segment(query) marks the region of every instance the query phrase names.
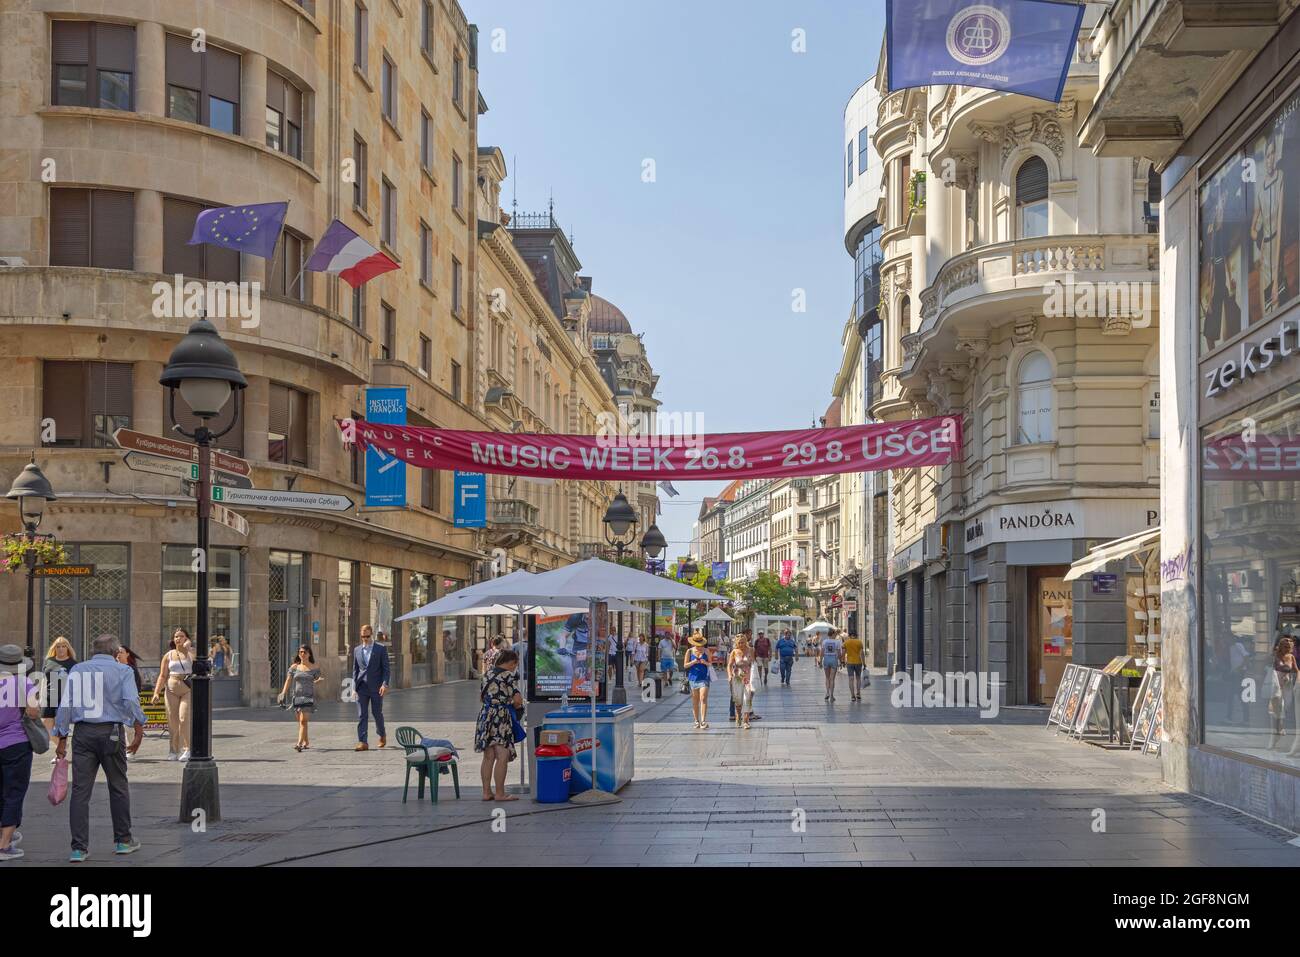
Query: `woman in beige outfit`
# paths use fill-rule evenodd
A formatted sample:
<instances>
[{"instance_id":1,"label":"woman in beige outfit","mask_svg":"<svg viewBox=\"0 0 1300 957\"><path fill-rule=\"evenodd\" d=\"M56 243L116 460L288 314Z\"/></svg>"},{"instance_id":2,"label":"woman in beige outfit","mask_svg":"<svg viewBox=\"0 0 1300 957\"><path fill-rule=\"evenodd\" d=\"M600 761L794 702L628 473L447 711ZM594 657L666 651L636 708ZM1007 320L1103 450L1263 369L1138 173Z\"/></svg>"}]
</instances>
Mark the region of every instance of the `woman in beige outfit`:
<instances>
[{"instance_id":1,"label":"woman in beige outfit","mask_svg":"<svg viewBox=\"0 0 1300 957\"><path fill-rule=\"evenodd\" d=\"M190 677L193 671L193 652L190 637L183 628L177 628L172 639L172 648L163 656L152 700L155 706L165 691L166 709L170 735L170 750L167 760L189 761L190 754L191 717L190 713L191 697Z\"/></svg>"}]
</instances>

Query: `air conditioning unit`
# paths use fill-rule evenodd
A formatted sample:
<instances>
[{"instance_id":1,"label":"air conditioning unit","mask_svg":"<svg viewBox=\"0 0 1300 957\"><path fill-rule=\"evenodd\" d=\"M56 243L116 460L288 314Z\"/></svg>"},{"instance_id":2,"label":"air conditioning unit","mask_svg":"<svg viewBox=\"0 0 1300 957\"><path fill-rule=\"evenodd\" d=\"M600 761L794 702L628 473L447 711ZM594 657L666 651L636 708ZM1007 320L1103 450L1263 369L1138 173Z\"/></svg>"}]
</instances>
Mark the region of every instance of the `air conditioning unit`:
<instances>
[{"instance_id":1,"label":"air conditioning unit","mask_svg":"<svg viewBox=\"0 0 1300 957\"><path fill-rule=\"evenodd\" d=\"M923 561L940 561L948 557L947 536L948 525L932 524L924 529L923 556Z\"/></svg>"},{"instance_id":2,"label":"air conditioning unit","mask_svg":"<svg viewBox=\"0 0 1300 957\"><path fill-rule=\"evenodd\" d=\"M0 267L26 267L28 264L26 260L21 257L15 256L0 256Z\"/></svg>"}]
</instances>

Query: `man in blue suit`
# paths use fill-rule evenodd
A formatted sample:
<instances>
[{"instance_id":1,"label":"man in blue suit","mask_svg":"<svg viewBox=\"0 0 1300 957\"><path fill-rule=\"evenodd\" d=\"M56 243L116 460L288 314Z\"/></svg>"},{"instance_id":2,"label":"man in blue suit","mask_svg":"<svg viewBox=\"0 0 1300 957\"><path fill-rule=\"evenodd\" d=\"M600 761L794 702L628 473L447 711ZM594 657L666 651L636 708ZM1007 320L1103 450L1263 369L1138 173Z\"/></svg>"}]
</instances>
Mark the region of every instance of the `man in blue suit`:
<instances>
[{"instance_id":1,"label":"man in blue suit","mask_svg":"<svg viewBox=\"0 0 1300 957\"><path fill-rule=\"evenodd\" d=\"M390 664L386 647L374 641L372 627L367 624L362 626L360 633L362 643L355 648L353 658L353 687L357 697L358 715L358 742L354 751L368 751L368 707L373 714L379 738L378 747L382 749L386 746L385 727L381 700L386 695L390 678Z\"/></svg>"}]
</instances>

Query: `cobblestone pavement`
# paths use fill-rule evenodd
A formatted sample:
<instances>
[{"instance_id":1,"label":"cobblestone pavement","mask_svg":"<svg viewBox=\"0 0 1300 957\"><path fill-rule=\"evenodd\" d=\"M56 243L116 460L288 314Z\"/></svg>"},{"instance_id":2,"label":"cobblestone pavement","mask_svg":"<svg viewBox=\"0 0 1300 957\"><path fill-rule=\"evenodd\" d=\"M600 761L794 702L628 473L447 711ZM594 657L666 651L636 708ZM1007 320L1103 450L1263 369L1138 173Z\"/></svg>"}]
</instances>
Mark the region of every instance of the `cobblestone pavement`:
<instances>
[{"instance_id":1,"label":"cobblestone pavement","mask_svg":"<svg viewBox=\"0 0 1300 957\"><path fill-rule=\"evenodd\" d=\"M994 866L1291 865L1300 863L1300 848L1286 844L1293 835L1163 786L1156 758L1076 742L1047 729L1040 710L1005 710L995 719L981 719L974 710L904 710L891 706L889 687L879 674L861 703L851 703L842 677L836 703L824 702L819 674L805 658L796 665L792 688L780 688L775 674L755 705L762 718L747 732L728 722L725 693L710 701L710 730L693 730L688 697L674 693L638 709L635 780L621 792L622 803L599 807L508 803L505 833L491 830L493 804L482 802L472 744L477 681L393 693L386 701L390 747L354 754L355 721L345 703L323 704L312 723L312 750L298 755L292 717L279 710L224 709L216 714L215 748L220 765L223 819L200 833L176 822L182 766L164 760L166 741L151 735L131 765L134 831L145 847L129 859L111 857L106 788L101 777L93 802L90 866L195 865L681 865ZM398 725L413 724L428 736L450 738L465 749L460 801L444 777L440 803L401 799L404 754L390 742ZM25 859L8 869L66 862L69 845L67 806L51 807L45 797L50 766L39 759L23 822ZM1104 812L1104 832L1093 831Z\"/></svg>"}]
</instances>

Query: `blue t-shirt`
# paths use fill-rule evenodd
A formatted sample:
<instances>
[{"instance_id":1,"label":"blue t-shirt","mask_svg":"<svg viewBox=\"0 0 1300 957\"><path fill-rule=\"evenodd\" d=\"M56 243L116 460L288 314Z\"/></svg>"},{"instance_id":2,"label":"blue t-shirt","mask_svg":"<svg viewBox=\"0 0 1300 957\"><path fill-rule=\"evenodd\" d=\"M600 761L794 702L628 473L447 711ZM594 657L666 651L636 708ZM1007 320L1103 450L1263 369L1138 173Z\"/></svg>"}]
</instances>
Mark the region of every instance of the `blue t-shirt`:
<instances>
[{"instance_id":1,"label":"blue t-shirt","mask_svg":"<svg viewBox=\"0 0 1300 957\"><path fill-rule=\"evenodd\" d=\"M692 655L697 653L693 651L688 651L686 660L689 666L687 670L688 681L710 681L710 673L707 653L699 652L701 656L698 661L693 661Z\"/></svg>"},{"instance_id":2,"label":"blue t-shirt","mask_svg":"<svg viewBox=\"0 0 1300 957\"><path fill-rule=\"evenodd\" d=\"M777 641L776 647L780 658L785 658L794 657L797 650L796 644L790 637L783 637Z\"/></svg>"}]
</instances>

